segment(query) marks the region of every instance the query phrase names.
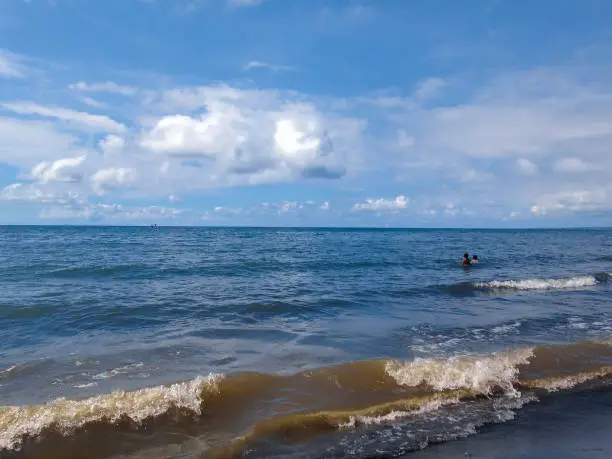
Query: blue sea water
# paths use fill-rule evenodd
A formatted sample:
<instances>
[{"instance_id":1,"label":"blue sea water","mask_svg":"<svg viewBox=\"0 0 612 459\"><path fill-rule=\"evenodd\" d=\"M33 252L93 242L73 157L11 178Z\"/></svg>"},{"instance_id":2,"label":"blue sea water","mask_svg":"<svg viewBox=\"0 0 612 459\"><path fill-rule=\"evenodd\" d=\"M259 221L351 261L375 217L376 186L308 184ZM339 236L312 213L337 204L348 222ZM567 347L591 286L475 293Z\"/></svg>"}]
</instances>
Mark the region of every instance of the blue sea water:
<instances>
[{"instance_id":1,"label":"blue sea water","mask_svg":"<svg viewBox=\"0 0 612 459\"><path fill-rule=\"evenodd\" d=\"M363 429L391 428L395 436L377 437L371 448L384 452L387 443L403 454L430 443L474 434L472 427L487 424L494 411L481 400L473 400L464 422L449 427L448 419L464 419L437 406L417 420L385 412L381 403L397 403L398 390L426 386L437 394L466 388L473 392L519 384L520 359L490 357L533 347L540 366L529 378L573 375L598 370L597 378L608 378L603 368L612 362L612 352L587 343L609 341L612 327L612 229L539 230L428 230L112 227L2 227L0 233L0 451L20 457L91 457L92 425L109 424L128 431L114 449L100 449L95 457L193 457L210 454L274 457L370 457ZM278 416L331 411L344 413L333 432L292 441L252 428ZM219 392L237 398L218 415L201 394L219 377L242 383ZM192 412L197 420L158 421L176 410ZM357 381L380 370L363 366L382 361L386 367L363 388ZM236 450L218 450L246 435L258 438ZM459 262L465 251L479 256L481 262L466 269ZM392 376L395 386L379 391L377 381ZM413 438L416 422L421 432L430 429L427 440ZM329 380L343 392L327 398ZM158 397L149 392L159 385L171 388ZM45 448L41 432L56 432ZM401 371L390 371L390 362L403 362ZM58 400L75 401L75 405L58 406ZM477 362L456 360L479 355ZM213 428L203 419L216 416ZM127 418L135 425L118 427ZM260 431L267 434L265 445L260 440ZM507 405L505 412L521 410ZM464 409L460 403L447 410Z\"/></svg>"}]
</instances>

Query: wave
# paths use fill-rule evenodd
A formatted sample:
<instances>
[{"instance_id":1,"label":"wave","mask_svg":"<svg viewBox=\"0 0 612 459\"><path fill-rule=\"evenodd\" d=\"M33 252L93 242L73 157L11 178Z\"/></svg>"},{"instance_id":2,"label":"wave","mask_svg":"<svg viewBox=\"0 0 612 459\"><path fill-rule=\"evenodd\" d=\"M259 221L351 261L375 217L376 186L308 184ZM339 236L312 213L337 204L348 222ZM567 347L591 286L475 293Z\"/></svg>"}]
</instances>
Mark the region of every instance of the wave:
<instances>
[{"instance_id":1,"label":"wave","mask_svg":"<svg viewBox=\"0 0 612 459\"><path fill-rule=\"evenodd\" d=\"M552 279L554 278L544 279L512 280L506 281L493 281L482 283L475 283L476 287L484 288L499 289L528 290L572 289L577 289L585 287L589 287L597 285L600 281L594 276L578 276L562 279Z\"/></svg>"},{"instance_id":2,"label":"wave","mask_svg":"<svg viewBox=\"0 0 612 459\"><path fill-rule=\"evenodd\" d=\"M392 293L399 296L411 296L427 294L436 294L442 292L452 295L460 296L471 295L493 295L506 292L531 291L570 290L578 290L591 288L599 285L608 283L612 278L612 273L602 272L591 275L584 275L561 278L508 279L506 280L495 280L471 282L461 282L454 284L438 284L402 290L398 290ZM370 293L380 293L375 290Z\"/></svg>"},{"instance_id":3,"label":"wave","mask_svg":"<svg viewBox=\"0 0 612 459\"><path fill-rule=\"evenodd\" d=\"M39 275L55 278L96 278L130 276L130 278L141 278L179 276L242 276L260 273L278 272L278 260L262 258L263 259L248 259L230 262L219 263L218 259L191 264L181 264L173 265L163 263L159 265L149 263L137 264L122 264L103 266L94 265L61 267L42 265L37 270ZM284 270L297 270L332 271L382 267L397 267L410 266L410 263L395 260L379 259L368 259L364 260L336 260L332 262L327 261L323 263L309 260L303 261L288 261L283 263ZM28 266L22 266L26 274L32 272L32 268Z\"/></svg>"},{"instance_id":4,"label":"wave","mask_svg":"<svg viewBox=\"0 0 612 459\"><path fill-rule=\"evenodd\" d=\"M481 400L525 401L535 392L545 394L568 390L583 384L612 378L612 345L608 342L584 342L571 345L514 349L485 355L465 355L436 359L416 359L412 361L381 359L355 362L288 375L258 373L214 374L189 381L131 391L117 391L79 400L59 399L40 405L0 407L0 449L33 457L43 457L53 448L68 448L71 442L62 442L61 438L73 438L98 432L110 449L114 443L105 437L112 435L134 435L134 431L188 434L206 437L211 452L226 457L269 438L297 441L305 441L322 433L346 431L363 425L389 424L405 418L416 419L438 410L455 407L466 407Z\"/></svg>"},{"instance_id":5,"label":"wave","mask_svg":"<svg viewBox=\"0 0 612 459\"><path fill-rule=\"evenodd\" d=\"M453 357L442 360L422 359L418 358L411 362L403 362L391 361L386 364L386 372L401 386L416 387L420 385L426 385L438 392L449 390L467 389L476 394L489 395L496 389L500 389L507 393L514 395L518 394L513 386L519 373L518 365L527 365L534 355L532 349L521 349L506 353L493 354L488 356L469 356Z\"/></svg>"},{"instance_id":6,"label":"wave","mask_svg":"<svg viewBox=\"0 0 612 459\"><path fill-rule=\"evenodd\" d=\"M110 277L122 274L129 274L143 268L143 265L133 264L118 264L120 265L102 266L76 266L60 268L44 272L43 274L50 277L65 278L87 278L91 277L95 278L102 277Z\"/></svg>"},{"instance_id":7,"label":"wave","mask_svg":"<svg viewBox=\"0 0 612 459\"><path fill-rule=\"evenodd\" d=\"M196 414L200 413L203 395L216 389L220 375L211 375L207 378L199 377L191 381L131 391L118 391L81 400L69 400L60 398L44 405L17 407L0 407L0 449L11 450L19 446L24 438L37 436L51 428L64 435L68 435L83 426L96 422L116 423L125 417L136 423L165 414L172 409L184 409Z\"/></svg>"},{"instance_id":8,"label":"wave","mask_svg":"<svg viewBox=\"0 0 612 459\"><path fill-rule=\"evenodd\" d=\"M608 273L598 273L594 275L585 275L562 278L546 278L507 280L497 280L461 283L442 287L446 292L457 294L477 292L514 291L527 291L534 290L538 291L555 290L563 289L568 290L576 290L593 287L602 284L606 283L612 279L612 274Z\"/></svg>"}]
</instances>

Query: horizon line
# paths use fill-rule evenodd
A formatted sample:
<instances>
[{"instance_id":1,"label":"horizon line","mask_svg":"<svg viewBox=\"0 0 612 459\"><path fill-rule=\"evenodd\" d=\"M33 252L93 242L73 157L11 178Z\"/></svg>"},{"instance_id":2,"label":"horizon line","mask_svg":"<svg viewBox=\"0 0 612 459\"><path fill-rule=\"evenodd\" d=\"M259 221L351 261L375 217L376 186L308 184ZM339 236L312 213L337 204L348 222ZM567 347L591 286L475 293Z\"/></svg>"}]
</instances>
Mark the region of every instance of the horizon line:
<instances>
[{"instance_id":1,"label":"horizon line","mask_svg":"<svg viewBox=\"0 0 612 459\"><path fill-rule=\"evenodd\" d=\"M277 226L255 225L162 225L153 223L147 224L89 224L85 223L79 224L45 224L38 223L27 224L0 224L0 228L19 228L38 227L61 228L151 228L193 228L216 229L231 229L235 228L248 229L291 229L334 230L612 230L612 225L608 226L554 226L496 227L468 227L434 226L430 227L422 226L330 226Z\"/></svg>"}]
</instances>

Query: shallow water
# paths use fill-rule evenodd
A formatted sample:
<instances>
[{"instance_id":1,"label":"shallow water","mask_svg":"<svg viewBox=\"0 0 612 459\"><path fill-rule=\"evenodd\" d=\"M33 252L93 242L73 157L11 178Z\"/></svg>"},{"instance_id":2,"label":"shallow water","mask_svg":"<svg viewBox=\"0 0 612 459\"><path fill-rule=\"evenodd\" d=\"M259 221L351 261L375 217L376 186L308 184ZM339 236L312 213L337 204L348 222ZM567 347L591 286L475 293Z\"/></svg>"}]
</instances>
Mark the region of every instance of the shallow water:
<instances>
[{"instance_id":1,"label":"shallow water","mask_svg":"<svg viewBox=\"0 0 612 459\"><path fill-rule=\"evenodd\" d=\"M466 437L475 438L492 425L512 426L512 418L585 388L593 399L607 396L611 347L612 230L543 230L515 231L144 228L0 227L0 448L2 457L364 457L408 454L443 453ZM458 264L464 251L478 254L482 262L466 270Z\"/></svg>"}]
</instances>

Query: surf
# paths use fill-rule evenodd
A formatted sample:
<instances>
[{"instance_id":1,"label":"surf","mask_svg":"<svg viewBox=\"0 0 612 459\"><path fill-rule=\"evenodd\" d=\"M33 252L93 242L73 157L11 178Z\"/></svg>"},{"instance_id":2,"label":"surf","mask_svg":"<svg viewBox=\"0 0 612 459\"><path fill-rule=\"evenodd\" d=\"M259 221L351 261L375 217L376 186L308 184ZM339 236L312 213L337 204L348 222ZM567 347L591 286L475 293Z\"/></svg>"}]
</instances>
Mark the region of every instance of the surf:
<instances>
[{"instance_id":1,"label":"surf","mask_svg":"<svg viewBox=\"0 0 612 459\"><path fill-rule=\"evenodd\" d=\"M516 348L489 354L465 355L413 360L381 359L358 361L286 375L261 373L212 374L184 382L129 391L120 390L79 400L59 398L44 404L0 407L0 450L15 457L46 457L50 450L67 451L67 446L86 439L99 442L106 436L125 438L137 443L139 439L170 432L179 437L196 434L206 440L206 454L221 457L235 457L240 452L273 437L277 441L305 442L324 434L345 431L367 425L391 424L402 419L416 420L439 410L461 408L469 411L474 403L496 400L504 406L518 406L537 400L537 396L569 390L581 385L609 380L612 375L612 344L603 342L582 342L566 345Z\"/></svg>"}]
</instances>

